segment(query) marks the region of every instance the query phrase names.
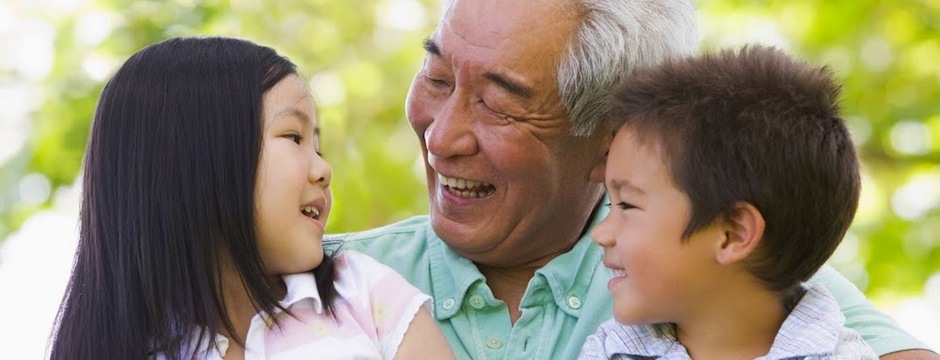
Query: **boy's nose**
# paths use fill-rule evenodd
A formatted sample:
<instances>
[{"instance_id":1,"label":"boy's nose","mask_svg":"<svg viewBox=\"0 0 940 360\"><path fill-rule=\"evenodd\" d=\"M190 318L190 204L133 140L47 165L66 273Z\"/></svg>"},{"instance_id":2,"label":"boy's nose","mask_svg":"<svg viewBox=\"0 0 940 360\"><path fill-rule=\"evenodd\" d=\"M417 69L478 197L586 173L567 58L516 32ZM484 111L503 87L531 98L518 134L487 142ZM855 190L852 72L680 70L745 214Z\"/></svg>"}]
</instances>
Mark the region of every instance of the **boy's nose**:
<instances>
[{"instance_id":1,"label":"boy's nose","mask_svg":"<svg viewBox=\"0 0 940 360\"><path fill-rule=\"evenodd\" d=\"M614 245L613 236L612 236L609 222L609 214L593 229L591 233L591 237L592 241L603 247L610 247Z\"/></svg>"}]
</instances>

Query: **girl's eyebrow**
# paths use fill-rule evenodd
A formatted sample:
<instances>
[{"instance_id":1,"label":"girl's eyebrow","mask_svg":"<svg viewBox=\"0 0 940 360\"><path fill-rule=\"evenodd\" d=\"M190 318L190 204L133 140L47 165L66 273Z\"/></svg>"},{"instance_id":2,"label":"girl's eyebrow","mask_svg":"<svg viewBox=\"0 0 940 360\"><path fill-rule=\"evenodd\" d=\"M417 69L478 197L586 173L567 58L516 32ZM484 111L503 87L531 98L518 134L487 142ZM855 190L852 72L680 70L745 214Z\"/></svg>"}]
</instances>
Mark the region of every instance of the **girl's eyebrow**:
<instances>
[{"instance_id":1,"label":"girl's eyebrow","mask_svg":"<svg viewBox=\"0 0 940 360\"><path fill-rule=\"evenodd\" d=\"M275 118L287 117L292 115L296 118L306 123L311 123L312 121L308 115L296 107L292 106L282 110L275 114Z\"/></svg>"},{"instance_id":2,"label":"girl's eyebrow","mask_svg":"<svg viewBox=\"0 0 940 360\"><path fill-rule=\"evenodd\" d=\"M292 106L282 110L275 114L274 118L282 118L289 117L299 122L301 126L308 126L314 123L308 114L296 107ZM317 123L314 127L314 135L319 136L320 134L320 128Z\"/></svg>"}]
</instances>

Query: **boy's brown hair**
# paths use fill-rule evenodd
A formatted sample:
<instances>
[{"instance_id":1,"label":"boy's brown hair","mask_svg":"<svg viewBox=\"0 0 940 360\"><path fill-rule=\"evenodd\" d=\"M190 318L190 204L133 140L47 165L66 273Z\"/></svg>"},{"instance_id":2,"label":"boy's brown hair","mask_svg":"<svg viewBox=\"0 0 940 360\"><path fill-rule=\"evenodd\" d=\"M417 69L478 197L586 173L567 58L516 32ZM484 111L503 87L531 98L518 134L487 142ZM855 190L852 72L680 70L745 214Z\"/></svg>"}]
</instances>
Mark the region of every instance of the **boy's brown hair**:
<instances>
[{"instance_id":1,"label":"boy's brown hair","mask_svg":"<svg viewBox=\"0 0 940 360\"><path fill-rule=\"evenodd\" d=\"M730 216L735 203L746 202L756 206L767 224L761 242L745 263L748 269L772 290L782 291L806 280L820 268L834 251L851 223L857 208L860 190L859 163L849 132L839 113L838 98L840 90L828 68L813 67L771 47L752 45L737 51L729 50L670 62L637 71L614 90L611 99L614 111L610 124L615 128L628 125L642 141L661 144L673 184L690 198L691 216L684 233L685 238L712 222Z\"/></svg>"}]
</instances>

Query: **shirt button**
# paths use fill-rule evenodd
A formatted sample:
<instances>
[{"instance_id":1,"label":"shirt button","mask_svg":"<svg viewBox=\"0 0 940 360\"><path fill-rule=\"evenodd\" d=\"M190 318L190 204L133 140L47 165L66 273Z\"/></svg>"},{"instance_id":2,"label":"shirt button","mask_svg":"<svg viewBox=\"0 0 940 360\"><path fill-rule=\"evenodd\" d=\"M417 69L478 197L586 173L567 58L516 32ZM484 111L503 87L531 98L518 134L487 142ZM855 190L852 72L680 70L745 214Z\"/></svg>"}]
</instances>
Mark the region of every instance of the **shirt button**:
<instances>
[{"instance_id":1,"label":"shirt button","mask_svg":"<svg viewBox=\"0 0 940 360\"><path fill-rule=\"evenodd\" d=\"M568 305L573 309L578 309L581 307L582 303L580 299L578 297L574 296L570 296L568 299Z\"/></svg>"},{"instance_id":2,"label":"shirt button","mask_svg":"<svg viewBox=\"0 0 940 360\"><path fill-rule=\"evenodd\" d=\"M498 349L502 347L503 346L502 342L498 339L494 337L489 337L486 343L487 346L492 349Z\"/></svg>"},{"instance_id":3,"label":"shirt button","mask_svg":"<svg viewBox=\"0 0 940 360\"><path fill-rule=\"evenodd\" d=\"M452 298L447 298L443 303L442 305L445 310L449 310L454 307L455 303L455 300Z\"/></svg>"},{"instance_id":4,"label":"shirt button","mask_svg":"<svg viewBox=\"0 0 940 360\"><path fill-rule=\"evenodd\" d=\"M470 299L469 302L472 307L476 309L481 309L485 306L485 302L481 296L477 295L473 295Z\"/></svg>"}]
</instances>

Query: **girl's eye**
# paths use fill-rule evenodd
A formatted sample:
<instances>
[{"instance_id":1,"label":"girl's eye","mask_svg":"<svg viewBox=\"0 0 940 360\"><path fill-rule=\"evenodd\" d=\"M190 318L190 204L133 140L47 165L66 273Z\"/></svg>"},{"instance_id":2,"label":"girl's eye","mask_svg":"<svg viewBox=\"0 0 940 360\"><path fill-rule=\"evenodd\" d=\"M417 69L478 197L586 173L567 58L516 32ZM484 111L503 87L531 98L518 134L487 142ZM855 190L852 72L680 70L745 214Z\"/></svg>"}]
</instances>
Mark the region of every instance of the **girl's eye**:
<instances>
[{"instance_id":1,"label":"girl's eye","mask_svg":"<svg viewBox=\"0 0 940 360\"><path fill-rule=\"evenodd\" d=\"M297 144L300 144L303 139L302 136L295 134L289 134L284 136L284 137L290 139Z\"/></svg>"}]
</instances>

